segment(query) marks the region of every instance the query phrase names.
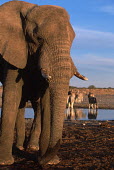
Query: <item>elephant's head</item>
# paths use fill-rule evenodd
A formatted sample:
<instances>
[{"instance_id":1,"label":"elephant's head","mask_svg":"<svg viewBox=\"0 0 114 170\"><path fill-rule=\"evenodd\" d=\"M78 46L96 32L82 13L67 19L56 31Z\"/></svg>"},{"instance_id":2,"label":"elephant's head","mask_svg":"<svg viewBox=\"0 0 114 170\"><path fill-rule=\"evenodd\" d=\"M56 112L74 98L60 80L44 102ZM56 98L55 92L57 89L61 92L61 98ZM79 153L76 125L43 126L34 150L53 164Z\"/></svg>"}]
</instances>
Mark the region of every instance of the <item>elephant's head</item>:
<instances>
[{"instance_id":1,"label":"elephant's head","mask_svg":"<svg viewBox=\"0 0 114 170\"><path fill-rule=\"evenodd\" d=\"M49 85L48 85L50 100L50 114L51 116L50 121L51 131L48 143L49 143L47 149L52 148L57 145L60 140L62 136L62 132L64 116L64 111L66 103L67 94L69 86L69 82L70 78L74 75L86 81L86 77L82 76L77 70L70 56L70 50L75 34L71 25L69 21L69 16L66 11L66 10L62 8L57 6L53 6L49 5L39 6L19 1L16 2L10 2L3 6L1 11L5 11L5 15L0 14L0 15L4 20L2 27L2 36L1 34L2 45L0 51L6 61L15 66L22 69L26 66L28 59L28 54L30 58L35 57L37 58L37 65L39 69L42 73L42 76L47 79ZM46 151L42 151L41 155L47 154ZM10 13L10 18L8 17Z\"/></svg>"},{"instance_id":2,"label":"elephant's head","mask_svg":"<svg viewBox=\"0 0 114 170\"><path fill-rule=\"evenodd\" d=\"M30 54L36 54L38 51L39 59L38 64L41 70L43 75L48 78L55 82L56 73L57 75L63 73L64 75L64 70L67 71L66 75L67 73L68 80L74 75L78 77L79 78L86 80L86 77L83 76L79 74L70 56L70 48L72 44L72 42L75 36L75 34L69 21L69 16L67 12L62 7L47 5L36 7L28 13L26 17L25 32L27 39L28 45L29 45L28 49ZM63 71L60 69L64 69Z\"/></svg>"}]
</instances>

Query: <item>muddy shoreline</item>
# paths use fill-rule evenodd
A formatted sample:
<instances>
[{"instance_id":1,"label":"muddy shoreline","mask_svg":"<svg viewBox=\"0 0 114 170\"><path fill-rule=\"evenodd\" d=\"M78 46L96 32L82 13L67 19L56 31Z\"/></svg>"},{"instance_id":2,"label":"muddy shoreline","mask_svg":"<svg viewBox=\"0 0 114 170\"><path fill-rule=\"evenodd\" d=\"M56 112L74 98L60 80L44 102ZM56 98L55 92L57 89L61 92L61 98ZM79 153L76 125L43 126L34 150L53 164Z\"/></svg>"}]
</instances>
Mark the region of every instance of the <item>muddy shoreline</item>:
<instances>
[{"instance_id":1,"label":"muddy shoreline","mask_svg":"<svg viewBox=\"0 0 114 170\"><path fill-rule=\"evenodd\" d=\"M37 152L17 151L15 147L13 147L13 155L15 159L15 163L13 165L7 166L1 166L0 169L16 170L35 169L53 170L60 169L71 169L78 170L82 169L87 170L102 169L113 170L114 166L114 148L113 150L114 142L114 121L99 121L95 120L89 121L76 120L74 121L64 121L63 136L63 141L60 149L58 154L61 159L60 163L56 165L47 165L43 167L44 168L39 167L37 160ZM26 119L26 135L28 134L32 123L33 119Z\"/></svg>"},{"instance_id":2,"label":"muddy shoreline","mask_svg":"<svg viewBox=\"0 0 114 170\"><path fill-rule=\"evenodd\" d=\"M100 104L99 106L98 104L98 109L114 109L114 105L104 104ZM88 109L88 104L84 104L83 103L79 104L75 104L74 107L75 108L84 108Z\"/></svg>"}]
</instances>

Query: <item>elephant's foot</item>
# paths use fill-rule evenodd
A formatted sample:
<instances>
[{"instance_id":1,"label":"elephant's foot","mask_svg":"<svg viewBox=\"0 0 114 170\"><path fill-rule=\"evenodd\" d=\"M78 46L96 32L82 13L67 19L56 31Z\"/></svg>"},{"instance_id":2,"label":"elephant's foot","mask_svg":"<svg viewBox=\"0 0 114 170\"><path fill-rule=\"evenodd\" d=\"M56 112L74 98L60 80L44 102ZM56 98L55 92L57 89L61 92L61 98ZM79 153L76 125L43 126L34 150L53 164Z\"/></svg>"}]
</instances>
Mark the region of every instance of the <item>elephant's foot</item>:
<instances>
[{"instance_id":1,"label":"elephant's foot","mask_svg":"<svg viewBox=\"0 0 114 170\"><path fill-rule=\"evenodd\" d=\"M52 148L48 148L45 154L41 157L40 156L38 160L40 165L42 166L46 164L58 164L60 161L59 156L58 158L57 153L60 147L60 143L61 139L59 139L55 146Z\"/></svg>"},{"instance_id":2,"label":"elephant's foot","mask_svg":"<svg viewBox=\"0 0 114 170\"><path fill-rule=\"evenodd\" d=\"M5 146L7 145L3 146L2 143L0 143L0 165L10 165L14 163L14 159L12 155L12 150L8 150L10 149Z\"/></svg>"},{"instance_id":3,"label":"elephant's foot","mask_svg":"<svg viewBox=\"0 0 114 170\"><path fill-rule=\"evenodd\" d=\"M12 157L8 159L1 159L0 157L0 165L10 165L14 163L14 158Z\"/></svg>"},{"instance_id":4,"label":"elephant's foot","mask_svg":"<svg viewBox=\"0 0 114 170\"><path fill-rule=\"evenodd\" d=\"M39 150L39 146L33 145L28 145L27 147L27 151L38 151Z\"/></svg>"},{"instance_id":5,"label":"elephant's foot","mask_svg":"<svg viewBox=\"0 0 114 170\"><path fill-rule=\"evenodd\" d=\"M54 156L54 158L50 160L47 164L51 164L50 165L54 164L55 165L59 163L60 161L59 157L57 156L58 155Z\"/></svg>"},{"instance_id":6,"label":"elephant's foot","mask_svg":"<svg viewBox=\"0 0 114 170\"><path fill-rule=\"evenodd\" d=\"M22 146L15 146L20 150L24 150L24 147Z\"/></svg>"}]
</instances>

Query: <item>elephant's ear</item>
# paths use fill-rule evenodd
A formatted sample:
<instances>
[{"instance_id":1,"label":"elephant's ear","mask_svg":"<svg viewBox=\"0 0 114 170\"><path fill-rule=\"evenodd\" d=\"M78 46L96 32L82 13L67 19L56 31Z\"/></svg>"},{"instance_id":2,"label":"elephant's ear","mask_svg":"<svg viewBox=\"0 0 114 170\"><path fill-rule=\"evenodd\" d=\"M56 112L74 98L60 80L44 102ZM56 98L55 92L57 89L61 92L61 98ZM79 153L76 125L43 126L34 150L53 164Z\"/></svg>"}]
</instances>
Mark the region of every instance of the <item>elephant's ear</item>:
<instances>
[{"instance_id":1,"label":"elephant's ear","mask_svg":"<svg viewBox=\"0 0 114 170\"><path fill-rule=\"evenodd\" d=\"M10 2L9 2L0 6L0 53L5 60L10 63L10 64L22 69L26 66L27 60L27 55L28 51L27 46L25 39L23 28L24 16L29 9L33 6L33 4L28 6L24 2L12 1Z\"/></svg>"},{"instance_id":2,"label":"elephant's ear","mask_svg":"<svg viewBox=\"0 0 114 170\"><path fill-rule=\"evenodd\" d=\"M6 35L3 34L2 37L0 36L1 45L0 48L0 52L2 56L6 61L12 65L16 66L15 67L23 69L26 65L27 61L27 47L25 42L24 37L20 36L18 32L17 34L15 30L14 32L10 33L9 33L8 37L9 35L11 36L9 39L9 36L7 39ZM9 32L8 30L7 34ZM4 32L5 34L5 29Z\"/></svg>"}]
</instances>

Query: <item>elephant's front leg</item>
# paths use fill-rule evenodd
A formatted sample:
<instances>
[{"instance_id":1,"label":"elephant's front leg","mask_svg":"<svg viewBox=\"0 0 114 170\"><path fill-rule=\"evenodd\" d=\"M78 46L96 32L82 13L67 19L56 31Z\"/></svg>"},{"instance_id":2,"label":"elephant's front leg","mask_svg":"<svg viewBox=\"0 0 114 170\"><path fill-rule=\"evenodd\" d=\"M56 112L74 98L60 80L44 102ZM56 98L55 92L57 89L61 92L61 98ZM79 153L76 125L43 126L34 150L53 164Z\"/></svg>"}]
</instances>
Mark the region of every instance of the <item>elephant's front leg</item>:
<instances>
[{"instance_id":1,"label":"elephant's front leg","mask_svg":"<svg viewBox=\"0 0 114 170\"><path fill-rule=\"evenodd\" d=\"M16 147L21 150L25 149L24 148L23 146L25 138L25 116L24 118L25 112L25 106L24 108L20 108L18 111L16 122Z\"/></svg>"},{"instance_id":2,"label":"elephant's front leg","mask_svg":"<svg viewBox=\"0 0 114 170\"><path fill-rule=\"evenodd\" d=\"M19 77L19 73L17 69L12 67L13 66L8 66L8 68L6 72L5 73L5 78L3 90L3 96L2 113L1 129L0 142L0 164L4 165L11 164L15 161L14 160L12 156L12 149L14 134L14 130L17 113L21 97L22 84L22 80Z\"/></svg>"},{"instance_id":3,"label":"elephant's front leg","mask_svg":"<svg viewBox=\"0 0 114 170\"><path fill-rule=\"evenodd\" d=\"M40 103L40 99L36 100L38 101L31 101L33 109L34 109L34 118L30 133L29 139L28 143L27 150L32 150L34 151L39 150L39 139L41 131L41 116Z\"/></svg>"},{"instance_id":4,"label":"elephant's front leg","mask_svg":"<svg viewBox=\"0 0 114 170\"><path fill-rule=\"evenodd\" d=\"M49 144L50 136L50 101L49 88L47 88L41 99L41 133L39 143L40 152L40 156L41 158L44 154L45 155L46 152ZM39 161L40 163L40 158Z\"/></svg>"}]
</instances>

